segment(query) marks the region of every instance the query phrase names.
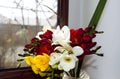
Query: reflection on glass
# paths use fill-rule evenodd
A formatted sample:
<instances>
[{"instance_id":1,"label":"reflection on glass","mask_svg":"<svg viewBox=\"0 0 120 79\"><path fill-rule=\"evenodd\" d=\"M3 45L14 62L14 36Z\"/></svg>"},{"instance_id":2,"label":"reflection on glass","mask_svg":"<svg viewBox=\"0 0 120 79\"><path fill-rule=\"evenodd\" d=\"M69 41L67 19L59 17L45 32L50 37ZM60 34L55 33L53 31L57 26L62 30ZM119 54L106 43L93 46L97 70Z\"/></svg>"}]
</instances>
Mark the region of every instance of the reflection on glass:
<instances>
[{"instance_id":1,"label":"reflection on glass","mask_svg":"<svg viewBox=\"0 0 120 79\"><path fill-rule=\"evenodd\" d=\"M0 37L1 35L0 42L0 68L6 68L17 67L17 61L16 61L18 58L17 54L19 53L23 53L23 46L28 43L29 43L29 40L34 36L35 36L38 31L41 30L42 27L48 25L52 26L56 26L57 21L57 17L55 13L57 13L57 0L1 0L0 3Z\"/></svg>"}]
</instances>

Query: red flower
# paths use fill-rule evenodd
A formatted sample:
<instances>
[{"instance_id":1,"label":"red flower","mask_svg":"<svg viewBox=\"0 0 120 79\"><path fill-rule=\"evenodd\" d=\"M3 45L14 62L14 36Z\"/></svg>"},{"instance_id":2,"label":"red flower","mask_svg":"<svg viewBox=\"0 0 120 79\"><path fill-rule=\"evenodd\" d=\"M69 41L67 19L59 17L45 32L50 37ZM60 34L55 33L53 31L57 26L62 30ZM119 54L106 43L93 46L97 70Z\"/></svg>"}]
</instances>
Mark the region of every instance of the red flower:
<instances>
[{"instance_id":1,"label":"red flower","mask_svg":"<svg viewBox=\"0 0 120 79\"><path fill-rule=\"evenodd\" d=\"M89 43L88 44L89 49L90 48L94 47L97 43L95 42L91 42Z\"/></svg>"},{"instance_id":2,"label":"red flower","mask_svg":"<svg viewBox=\"0 0 120 79\"><path fill-rule=\"evenodd\" d=\"M80 28L78 29L70 29L70 39L71 43L70 44L72 47L77 46L79 46L83 48L84 52L81 56L77 57L80 59L78 60L83 60L84 56L87 55L92 54L91 52L93 51L90 49L96 45L96 42L93 42L93 38L96 36L95 33L91 33L91 31L90 33L91 29L92 28L88 27L84 29ZM49 30L48 29L45 33L40 35L41 40L40 40L36 38L32 38L31 43L26 45L25 47L25 51L29 51L27 52L32 53L39 55L41 55L43 53L47 53L49 55L53 52L55 47L59 45L52 45L52 36L53 32Z\"/></svg>"},{"instance_id":3,"label":"red flower","mask_svg":"<svg viewBox=\"0 0 120 79\"><path fill-rule=\"evenodd\" d=\"M29 49L33 47L31 44L27 44L26 46L25 44L25 48Z\"/></svg>"},{"instance_id":4,"label":"red flower","mask_svg":"<svg viewBox=\"0 0 120 79\"><path fill-rule=\"evenodd\" d=\"M78 47L81 43L83 39L84 32L82 28L76 30L72 29L70 31L70 37L71 45L73 46L77 46L78 44Z\"/></svg>"},{"instance_id":5,"label":"red flower","mask_svg":"<svg viewBox=\"0 0 120 79\"><path fill-rule=\"evenodd\" d=\"M36 38L32 38L31 41L31 43L38 42L40 40Z\"/></svg>"},{"instance_id":6,"label":"red flower","mask_svg":"<svg viewBox=\"0 0 120 79\"><path fill-rule=\"evenodd\" d=\"M43 53L47 53L49 55L53 52L53 48L51 44L51 41L47 39L42 39L41 41L40 39L40 44L37 49L37 55L39 55Z\"/></svg>"},{"instance_id":7,"label":"red flower","mask_svg":"<svg viewBox=\"0 0 120 79\"><path fill-rule=\"evenodd\" d=\"M85 35L83 38L84 42L89 42L93 39L88 35Z\"/></svg>"},{"instance_id":8,"label":"red flower","mask_svg":"<svg viewBox=\"0 0 120 79\"><path fill-rule=\"evenodd\" d=\"M73 47L76 46L81 46L83 48L84 52L81 56L77 57L80 59L78 60L83 60L84 56L87 55L91 54L91 48L95 46L96 44L97 43L92 41L95 36L96 36L95 33L91 33L90 30L91 32L91 28L90 27L86 27L84 30L81 28L74 30L76 29L71 29L70 32L70 38L71 44Z\"/></svg>"},{"instance_id":9,"label":"red flower","mask_svg":"<svg viewBox=\"0 0 120 79\"><path fill-rule=\"evenodd\" d=\"M49 30L47 30L44 34L40 35L41 38L52 39L52 36L53 32Z\"/></svg>"},{"instance_id":10,"label":"red flower","mask_svg":"<svg viewBox=\"0 0 120 79\"><path fill-rule=\"evenodd\" d=\"M89 27L87 27L84 29L85 33L89 33L91 30L91 28Z\"/></svg>"}]
</instances>

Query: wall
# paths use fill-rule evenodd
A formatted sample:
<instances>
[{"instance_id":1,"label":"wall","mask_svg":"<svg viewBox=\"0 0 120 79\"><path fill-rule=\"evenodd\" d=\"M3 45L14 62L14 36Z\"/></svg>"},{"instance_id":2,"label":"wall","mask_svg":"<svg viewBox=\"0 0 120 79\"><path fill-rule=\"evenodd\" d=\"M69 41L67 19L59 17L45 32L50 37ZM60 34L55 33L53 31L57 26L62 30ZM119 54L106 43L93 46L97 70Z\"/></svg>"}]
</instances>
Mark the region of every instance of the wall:
<instances>
[{"instance_id":1,"label":"wall","mask_svg":"<svg viewBox=\"0 0 120 79\"><path fill-rule=\"evenodd\" d=\"M69 25L71 26L68 26L73 28L74 27L75 28L81 26L82 20L81 21L82 17L83 16L79 16L82 14L82 8L81 8L83 4L82 5L80 0L69 0Z\"/></svg>"},{"instance_id":2,"label":"wall","mask_svg":"<svg viewBox=\"0 0 120 79\"><path fill-rule=\"evenodd\" d=\"M100 35L99 34L95 40L98 42L98 45L102 45L102 47L99 51L100 53L104 53L104 57L90 56L93 57L89 60L90 62L92 61L95 63L91 66L87 67L86 70L89 74L91 78L92 79L119 79L120 75L120 61L119 63L120 57L120 52L119 48L120 42L120 30L119 32L120 26L119 28L120 22L120 8L119 10L120 4L119 6L120 0L108 0L105 8L101 18L98 25L97 30L103 30L104 32L104 34ZM79 27L79 25L80 25L86 26L89 22L91 16L93 12L98 1L99 0L81 0L79 1L80 3L77 2L79 0L74 0L75 2L73 3L72 4L73 0L70 0L70 7L69 12L75 12L73 13L74 14L70 13L69 18L69 26L77 25L75 26ZM79 6L79 8L77 9L73 9L72 5L73 6ZM76 15L76 11L78 13L80 11L82 11L82 14L78 14L78 16ZM73 21L72 19L73 17L76 17ZM80 10L78 9L83 8ZM75 4L76 1L77 4ZM75 21L78 20L80 21ZM80 20L84 20L82 21ZM79 23L81 22L81 24ZM80 5L81 4L83 5ZM96 61L93 61L94 60Z\"/></svg>"}]
</instances>

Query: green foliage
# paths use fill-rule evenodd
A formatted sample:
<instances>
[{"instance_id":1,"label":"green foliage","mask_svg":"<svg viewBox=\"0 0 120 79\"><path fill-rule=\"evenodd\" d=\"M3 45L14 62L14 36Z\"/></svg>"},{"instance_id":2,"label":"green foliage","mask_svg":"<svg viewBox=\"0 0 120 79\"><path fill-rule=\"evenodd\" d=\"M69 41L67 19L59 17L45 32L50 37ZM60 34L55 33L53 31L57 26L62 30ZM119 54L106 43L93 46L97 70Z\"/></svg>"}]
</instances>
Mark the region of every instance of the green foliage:
<instances>
[{"instance_id":1,"label":"green foliage","mask_svg":"<svg viewBox=\"0 0 120 79\"><path fill-rule=\"evenodd\" d=\"M97 25L99 21L103 11L106 3L108 1L106 0L100 0L93 15L91 20L90 21L89 25L87 26L92 27L94 27L93 31L94 30L95 30Z\"/></svg>"}]
</instances>

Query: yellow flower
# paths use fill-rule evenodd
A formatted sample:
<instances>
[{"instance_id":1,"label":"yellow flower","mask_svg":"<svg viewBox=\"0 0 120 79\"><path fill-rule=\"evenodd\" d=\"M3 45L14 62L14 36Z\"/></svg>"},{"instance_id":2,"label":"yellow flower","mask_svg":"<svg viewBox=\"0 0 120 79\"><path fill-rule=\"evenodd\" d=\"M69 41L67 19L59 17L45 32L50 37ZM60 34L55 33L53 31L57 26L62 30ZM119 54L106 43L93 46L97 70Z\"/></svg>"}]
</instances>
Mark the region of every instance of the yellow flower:
<instances>
[{"instance_id":1,"label":"yellow flower","mask_svg":"<svg viewBox=\"0 0 120 79\"><path fill-rule=\"evenodd\" d=\"M35 66L38 68L40 68L41 71L45 71L49 66L49 59L50 59L48 55L44 53L42 54L44 55L37 55L34 59Z\"/></svg>"},{"instance_id":2,"label":"yellow flower","mask_svg":"<svg viewBox=\"0 0 120 79\"><path fill-rule=\"evenodd\" d=\"M31 56L26 56L25 59L26 63L30 66L33 65L33 57Z\"/></svg>"},{"instance_id":3,"label":"yellow flower","mask_svg":"<svg viewBox=\"0 0 120 79\"><path fill-rule=\"evenodd\" d=\"M46 71L49 67L49 59L50 59L49 55L48 55L44 53L42 54L44 55L38 55L34 57L30 56L25 57L25 60L27 64L31 66L33 71L34 71L35 74L39 74L44 71Z\"/></svg>"}]
</instances>

